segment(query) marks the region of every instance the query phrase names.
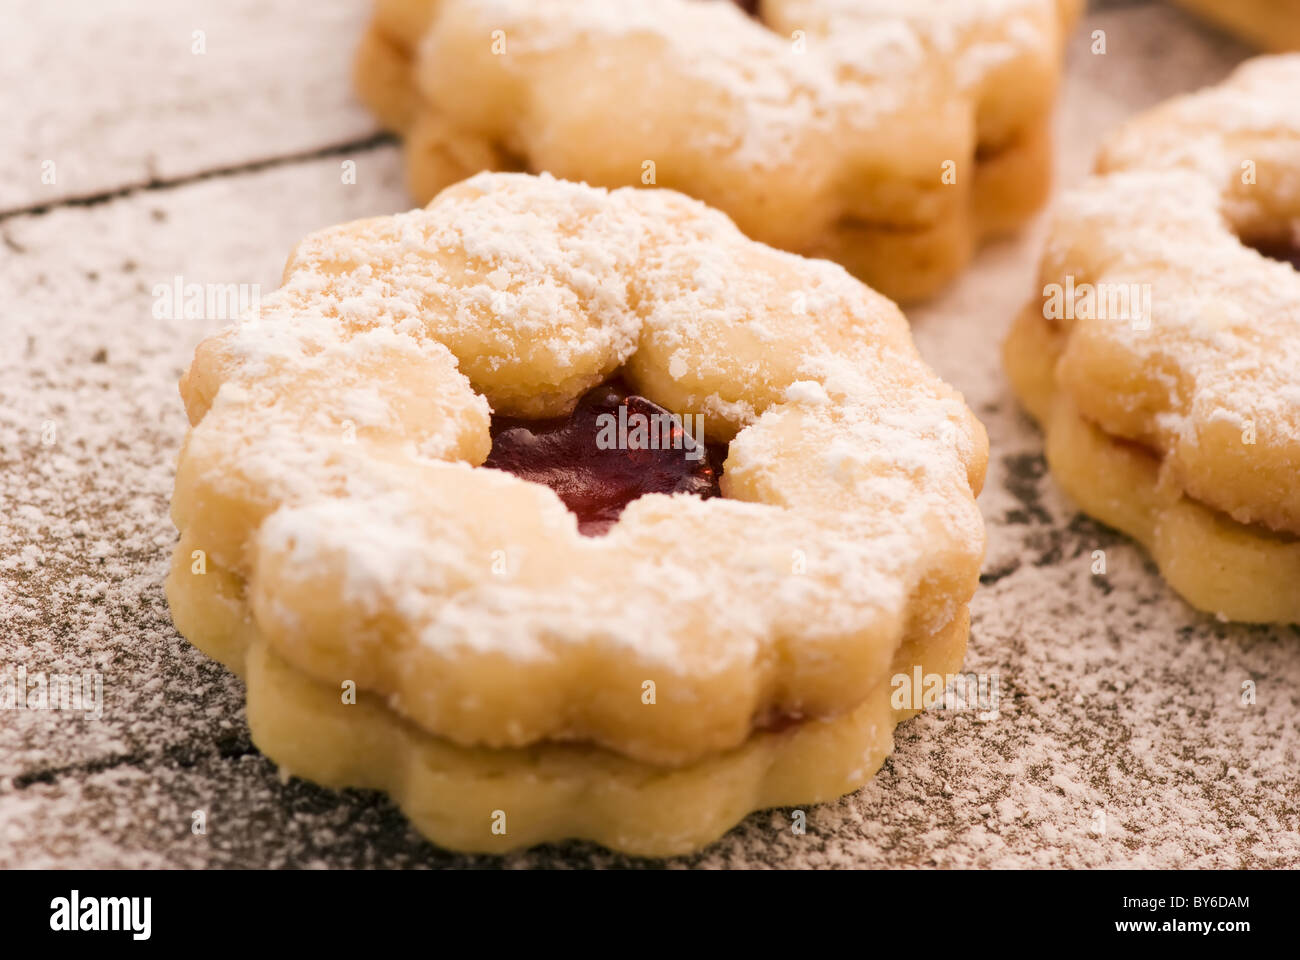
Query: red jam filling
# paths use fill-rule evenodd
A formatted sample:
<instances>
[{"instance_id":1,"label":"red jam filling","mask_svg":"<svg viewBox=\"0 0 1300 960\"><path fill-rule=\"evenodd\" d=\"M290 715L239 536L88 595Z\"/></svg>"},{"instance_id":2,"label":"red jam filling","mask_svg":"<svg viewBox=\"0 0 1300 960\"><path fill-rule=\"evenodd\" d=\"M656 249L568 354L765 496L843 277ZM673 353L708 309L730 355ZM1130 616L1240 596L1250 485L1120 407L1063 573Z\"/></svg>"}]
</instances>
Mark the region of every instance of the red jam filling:
<instances>
[{"instance_id":1,"label":"red jam filling","mask_svg":"<svg viewBox=\"0 0 1300 960\"><path fill-rule=\"evenodd\" d=\"M541 420L492 417L492 448L484 466L506 471L526 480L550 486L577 517L580 532L591 537L606 534L629 503L649 493L688 493L706 498L720 495L719 481L727 447L700 442L697 430L687 429L682 420L644 397L631 393L621 381L612 381L585 393L569 417ZM688 422L692 427L702 422L692 418Z\"/></svg>"}]
</instances>

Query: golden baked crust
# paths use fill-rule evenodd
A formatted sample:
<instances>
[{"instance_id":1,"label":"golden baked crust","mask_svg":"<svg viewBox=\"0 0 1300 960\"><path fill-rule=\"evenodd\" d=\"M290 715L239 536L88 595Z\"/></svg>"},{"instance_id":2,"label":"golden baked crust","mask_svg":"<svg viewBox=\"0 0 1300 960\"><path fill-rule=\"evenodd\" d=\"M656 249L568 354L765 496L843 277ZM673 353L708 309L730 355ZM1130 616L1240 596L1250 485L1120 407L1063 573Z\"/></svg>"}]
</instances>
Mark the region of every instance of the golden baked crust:
<instances>
[{"instance_id":1,"label":"golden baked crust","mask_svg":"<svg viewBox=\"0 0 1300 960\"><path fill-rule=\"evenodd\" d=\"M1300 292L1300 273L1252 248L1292 242L1300 214L1300 110L1291 92L1300 80L1300 55L1250 60L1222 85L1166 103L1129 124L1107 141L1098 161L1098 175L1063 200L1054 217L1040 271L1041 295L1018 318L1004 353L1016 392L1048 432L1048 458L1061 482L1089 511L1146 543L1170 582L1196 606L1242 621L1300 621L1300 603L1293 585L1300 570ZM1106 303L1131 306L1129 310L1102 309ZM1081 297L1064 312L1072 289Z\"/></svg>"},{"instance_id":2,"label":"golden baked crust","mask_svg":"<svg viewBox=\"0 0 1300 960\"><path fill-rule=\"evenodd\" d=\"M802 722L779 732L756 732L737 747L676 767L653 766L595 746L541 743L524 748L490 749L461 746L426 733L370 693L360 693L355 704L343 703L338 680L324 682L288 665L258 634L239 579L210 566L206 578L191 575L190 542L186 537L177 551L167 588L179 629L199 647L237 672L246 681L250 730L257 747L287 772L327 786L380 789L390 794L422 834L449 850L494 853L571 838L586 839L632 855L661 857L688 853L712 842L754 809L829 801L858 789L874 775L892 749L895 725L920 711L892 707L890 676L951 676L961 669L970 619L966 611L930 636L904 642L895 653L889 673L854 709L837 717Z\"/></svg>"},{"instance_id":3,"label":"golden baked crust","mask_svg":"<svg viewBox=\"0 0 1300 960\"><path fill-rule=\"evenodd\" d=\"M1300 49L1300 6L1292 0L1174 0L1183 6L1263 49L1280 52Z\"/></svg>"},{"instance_id":4,"label":"golden baked crust","mask_svg":"<svg viewBox=\"0 0 1300 960\"><path fill-rule=\"evenodd\" d=\"M349 678L431 733L465 745L518 748L544 739L589 741L648 762L679 764L741 743L762 715L832 716L853 708L876 682L905 638L927 636L959 615L976 584L984 534L975 501L988 457L984 432L960 399L919 360L899 310L828 262L803 260L745 239L725 217L671 191L606 191L525 175L481 175L441 194L427 209L321 231L301 243L286 267L284 287L263 301L260 316L203 341L180 387L193 425L178 465L172 517L206 561L244 582L259 635L294 667L322 679ZM488 455L488 410L533 417L565 413L582 393L620 369L637 390L673 411L702 413L710 440L731 441L721 500L651 495L632 502L608 537L584 538L553 490L501 472L473 469ZM646 679L657 683L657 706L647 711L639 696Z\"/></svg>"},{"instance_id":5,"label":"golden baked crust","mask_svg":"<svg viewBox=\"0 0 1300 960\"><path fill-rule=\"evenodd\" d=\"M201 343L180 387L192 425L178 463L172 514L182 534L166 589L178 628L201 648L249 678L250 718L257 743L286 767L325 782L381 786L393 792L430 836L461 848L493 849L473 825L448 825L456 800L427 796L420 769L487 764L516 786L549 750L588 771L554 796L587 795L612 763L625 789L651 779L704 792L684 808L701 818L672 837L654 820L639 828L612 804L562 816L541 790L510 844L575 834L637 851L682 849L718 832L757 805L854 788L880 764L896 719L880 694L898 660L942 666L958 662L984 542L975 498L987 467L987 438L968 408L918 357L899 309L828 262L804 260L746 239L726 217L672 191L606 190L518 174L483 174L443 192L427 209L330 228L304 239L287 262L284 283L252 316ZM481 465L490 450L489 410L527 418L565 414L588 388L618 371L641 393L676 413L701 413L709 440L730 442L720 498L648 495L632 502L606 537L585 537L552 489ZM307 705L351 685L363 695L351 741L338 713L311 744L291 731L316 728ZM820 774L783 745L795 742L840 759ZM799 721L794 739L763 733L771 717ZM408 750L366 748L399 728Z\"/></svg>"},{"instance_id":6,"label":"golden baked crust","mask_svg":"<svg viewBox=\"0 0 1300 960\"><path fill-rule=\"evenodd\" d=\"M603 186L658 184L686 192L730 214L749 237L803 254L834 257L867 283L898 300L931 294L965 265L981 237L1014 228L1046 199L1050 162L1047 123L1059 72L1063 34L1080 8L1079 0L986 0L956 4L927 0L766 0L758 23L724 0L550 0L381 0L355 67L357 89L386 125L404 134L410 189L422 203L449 184L482 169L542 171Z\"/></svg>"}]
</instances>

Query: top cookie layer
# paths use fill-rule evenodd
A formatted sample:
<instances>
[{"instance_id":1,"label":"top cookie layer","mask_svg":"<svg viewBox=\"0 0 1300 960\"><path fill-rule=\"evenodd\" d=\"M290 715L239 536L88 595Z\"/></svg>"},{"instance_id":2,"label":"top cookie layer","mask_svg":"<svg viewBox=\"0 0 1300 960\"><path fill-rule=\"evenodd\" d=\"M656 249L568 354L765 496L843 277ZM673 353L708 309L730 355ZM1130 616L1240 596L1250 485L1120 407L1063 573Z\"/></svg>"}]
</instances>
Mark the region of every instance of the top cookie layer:
<instances>
[{"instance_id":1,"label":"top cookie layer","mask_svg":"<svg viewBox=\"0 0 1300 960\"><path fill-rule=\"evenodd\" d=\"M880 682L903 636L929 634L955 617L973 590L982 551L982 523L973 501L987 460L985 434L958 397L919 360L899 310L830 263L802 259L749 241L722 215L671 191L604 190L523 175L481 175L444 192L424 210L327 229L302 241L286 267L284 284L252 318L202 343L181 386L193 427L180 460L173 511L178 526L219 564L246 578L258 630L281 654L309 675L380 691L412 722L458 743L516 747L544 739L592 740L641 759L673 763L742 742L759 716L833 714L856 705ZM554 416L618 369L647 397L678 413L702 413L710 439L731 441L720 500L652 495L633 502L606 538L583 538L553 490L477 466L488 454L489 409L520 416ZM656 682L655 706L642 703L644 681Z\"/></svg>"},{"instance_id":2,"label":"top cookie layer","mask_svg":"<svg viewBox=\"0 0 1300 960\"><path fill-rule=\"evenodd\" d=\"M1111 435L1140 443L1162 457L1165 481L1240 521L1300 534L1300 322L1300 274L1287 263L1268 258L1252 248L1300 244L1300 102L1293 93L1300 81L1300 55L1249 60L1220 86L1173 100L1131 122L1107 142L1098 162L1098 175L1063 201L1055 215L1041 269L1042 283L1095 287L1095 307L1052 319L1066 338L1056 377L1083 415ZM1142 309L1101 316L1119 292Z\"/></svg>"}]
</instances>

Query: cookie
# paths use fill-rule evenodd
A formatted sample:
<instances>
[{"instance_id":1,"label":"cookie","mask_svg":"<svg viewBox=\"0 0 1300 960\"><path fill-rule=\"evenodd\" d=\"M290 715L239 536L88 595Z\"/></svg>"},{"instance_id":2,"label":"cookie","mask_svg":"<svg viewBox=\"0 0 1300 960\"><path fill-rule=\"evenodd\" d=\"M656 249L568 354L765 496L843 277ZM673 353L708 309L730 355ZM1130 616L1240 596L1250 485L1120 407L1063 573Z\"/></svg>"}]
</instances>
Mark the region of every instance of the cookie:
<instances>
[{"instance_id":1,"label":"cookie","mask_svg":"<svg viewBox=\"0 0 1300 960\"><path fill-rule=\"evenodd\" d=\"M258 314L202 342L180 387L192 425L178 463L172 513L181 535L166 589L176 625L193 643L246 677L253 741L282 768L328 785L386 789L431 840L461 850L498 850L574 836L648 856L683 852L709 842L754 808L837 797L868 780L888 752L894 725L916 706L892 701L896 675L949 674L960 666L984 539L975 499L987 464L987 438L968 408L918 357L899 309L829 262L805 260L746 239L725 216L670 190L602 189L521 174L482 174L442 192L426 209L326 229L302 241ZM659 444L635 432L659 422ZM510 826L494 833L496 810Z\"/></svg>"},{"instance_id":2,"label":"cookie","mask_svg":"<svg viewBox=\"0 0 1300 960\"><path fill-rule=\"evenodd\" d=\"M1280 52L1300 49L1300 5L1291 0L1175 0L1180 4L1219 26L1263 49Z\"/></svg>"},{"instance_id":3,"label":"cookie","mask_svg":"<svg viewBox=\"0 0 1300 960\"><path fill-rule=\"evenodd\" d=\"M749 237L798 253L834 259L894 300L930 295L961 270L981 238L1012 230L1040 206L1048 190L1050 159L1049 119L1060 68L1063 35L1081 7L1079 0L991 0L958 4L927 0L765 0L752 18L728 0L549 0L380 0L354 67L358 92L387 126L405 136L409 188L422 203L451 183L484 169L541 171L606 187L658 185L686 192L729 214Z\"/></svg>"},{"instance_id":4,"label":"cookie","mask_svg":"<svg viewBox=\"0 0 1300 960\"><path fill-rule=\"evenodd\" d=\"M1248 60L1222 85L1173 100L1130 122L1104 145L1094 177L1062 201L1054 216L1040 270L1040 292L1019 316L1004 349L1005 363L1018 395L1045 429L1048 461L1062 486L1089 513L1136 538L1150 551L1168 582L1194 606L1237 621L1300 622L1300 418L1300 275L1296 269L1300 219L1300 108L1291 92L1300 81L1300 55Z\"/></svg>"}]
</instances>

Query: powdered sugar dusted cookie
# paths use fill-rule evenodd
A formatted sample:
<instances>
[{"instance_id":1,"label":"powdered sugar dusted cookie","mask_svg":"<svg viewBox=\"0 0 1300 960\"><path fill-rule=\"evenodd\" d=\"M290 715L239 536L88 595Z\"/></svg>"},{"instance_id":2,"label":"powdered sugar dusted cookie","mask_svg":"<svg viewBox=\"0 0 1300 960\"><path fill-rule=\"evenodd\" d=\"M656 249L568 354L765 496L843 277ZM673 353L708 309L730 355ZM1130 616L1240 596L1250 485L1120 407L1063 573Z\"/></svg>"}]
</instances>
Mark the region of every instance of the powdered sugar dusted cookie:
<instances>
[{"instance_id":1,"label":"powdered sugar dusted cookie","mask_svg":"<svg viewBox=\"0 0 1300 960\"><path fill-rule=\"evenodd\" d=\"M1049 183L1048 119L1059 72L1062 36L1081 4L1076 0L981 0L956 4L934 0L764 0L754 18L724 0L381 0L355 66L358 89L386 124L405 135L410 188L422 203L449 184L482 169L542 171L607 187L656 184L684 191L728 213L750 237L803 254L831 257L892 298L907 299L929 295L962 268L980 237L1014 228L1042 203Z\"/></svg>"},{"instance_id":2,"label":"powdered sugar dusted cookie","mask_svg":"<svg viewBox=\"0 0 1300 960\"><path fill-rule=\"evenodd\" d=\"M648 855L681 852L709 841L755 807L832 798L865 782L888 753L894 724L917 706L891 702L891 676L953 672L960 663L984 535L974 496L983 482L987 440L966 406L918 359L900 311L829 262L805 260L747 240L726 217L672 191L606 190L525 175L483 174L443 192L424 210L327 229L302 241L258 314L202 343L181 385L192 426L178 465L173 515L182 533L167 591L179 629L197 645L248 677L249 721L257 745L288 770L325 783L388 789L427 836L458 849L499 850L573 835ZM505 834L491 829L497 809L513 824Z\"/></svg>"},{"instance_id":3,"label":"powdered sugar dusted cookie","mask_svg":"<svg viewBox=\"0 0 1300 960\"><path fill-rule=\"evenodd\" d=\"M1175 0L1182 5L1261 48L1278 52L1300 49L1300 5L1293 0Z\"/></svg>"},{"instance_id":4,"label":"powdered sugar dusted cookie","mask_svg":"<svg viewBox=\"0 0 1300 960\"><path fill-rule=\"evenodd\" d=\"M1249 60L1222 85L1171 101L1133 121L1111 138L1100 155L1097 176L1064 200L1056 212L1040 271L1042 293L1021 314L1006 345L1005 361L1020 397L1047 430L1047 455L1060 482L1090 513L1138 538L1150 549L1169 582L1196 606L1238 620L1300 622L1300 408L1300 276L1295 267L1300 235L1300 107L1292 92L1300 81L1300 54Z\"/></svg>"}]
</instances>

